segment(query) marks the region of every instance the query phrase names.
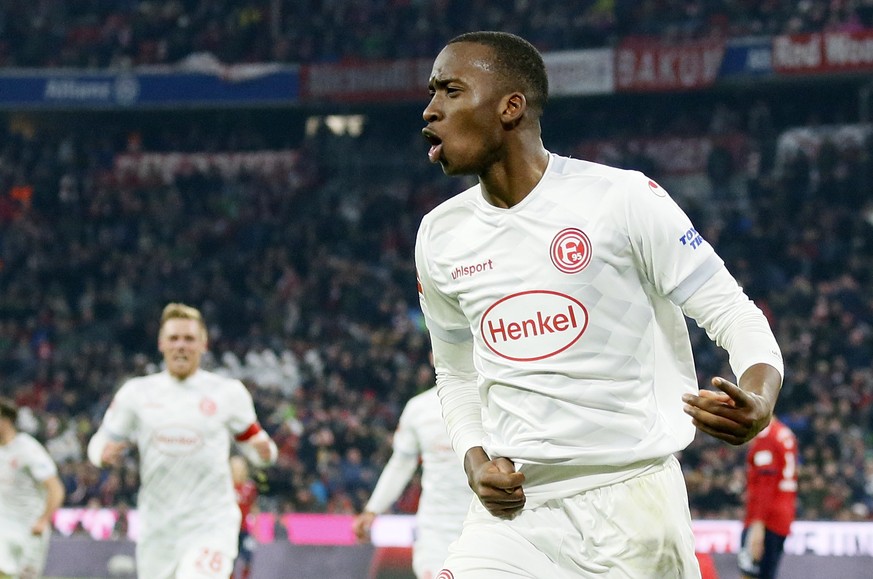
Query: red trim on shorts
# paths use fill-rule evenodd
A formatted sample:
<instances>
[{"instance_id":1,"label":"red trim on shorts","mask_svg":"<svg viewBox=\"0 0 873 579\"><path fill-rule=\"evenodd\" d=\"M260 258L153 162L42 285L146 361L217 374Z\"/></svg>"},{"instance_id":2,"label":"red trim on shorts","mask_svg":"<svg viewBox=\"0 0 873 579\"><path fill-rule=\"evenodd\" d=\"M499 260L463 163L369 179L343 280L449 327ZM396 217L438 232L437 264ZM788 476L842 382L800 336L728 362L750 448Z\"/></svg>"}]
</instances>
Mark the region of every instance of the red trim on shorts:
<instances>
[{"instance_id":1,"label":"red trim on shorts","mask_svg":"<svg viewBox=\"0 0 873 579\"><path fill-rule=\"evenodd\" d=\"M257 434L262 431L262 429L258 422L254 422L244 431L240 433L235 436L236 441L243 442L248 440Z\"/></svg>"}]
</instances>

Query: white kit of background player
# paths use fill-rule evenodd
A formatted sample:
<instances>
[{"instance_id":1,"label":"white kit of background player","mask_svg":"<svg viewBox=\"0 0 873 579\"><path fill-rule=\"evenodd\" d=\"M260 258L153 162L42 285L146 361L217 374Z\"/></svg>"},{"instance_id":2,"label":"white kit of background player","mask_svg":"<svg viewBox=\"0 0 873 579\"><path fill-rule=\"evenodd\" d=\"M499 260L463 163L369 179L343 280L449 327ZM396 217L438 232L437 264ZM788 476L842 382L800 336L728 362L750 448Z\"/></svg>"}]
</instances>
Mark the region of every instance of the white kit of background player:
<instances>
[{"instance_id":1,"label":"white kit of background player","mask_svg":"<svg viewBox=\"0 0 873 579\"><path fill-rule=\"evenodd\" d=\"M136 551L138 576L151 579L229 578L236 555L241 514L235 499L229 463L232 439L249 460L260 467L275 462L277 447L258 423L250 393L240 381L223 377L199 368L200 358L206 350L206 330L199 311L181 304L170 304L164 309L158 343L167 369L161 372L128 380L118 391L88 449L89 459L98 466L118 463L127 444L134 444L139 451L141 485L137 502L141 531Z\"/></svg>"},{"instance_id":2,"label":"white kit of background player","mask_svg":"<svg viewBox=\"0 0 873 579\"><path fill-rule=\"evenodd\" d=\"M417 578L422 579L436 577L448 552L448 547L460 534L464 518L474 497L461 464L452 448L441 413L440 402L435 386L411 398L404 407L394 434L392 455L382 472L363 513L355 519L355 531L360 539L366 538L376 515L384 513L397 501L417 470L420 457L422 469L422 490L416 515L415 538L413 548L413 569Z\"/></svg>"},{"instance_id":3,"label":"white kit of background player","mask_svg":"<svg viewBox=\"0 0 873 579\"><path fill-rule=\"evenodd\" d=\"M10 399L0 397L0 577L25 578L40 578L45 565L49 547L53 516L64 500L65 492L59 477L56 465L44 447L28 433L18 431L16 424L18 413L18 406Z\"/></svg>"}]
</instances>

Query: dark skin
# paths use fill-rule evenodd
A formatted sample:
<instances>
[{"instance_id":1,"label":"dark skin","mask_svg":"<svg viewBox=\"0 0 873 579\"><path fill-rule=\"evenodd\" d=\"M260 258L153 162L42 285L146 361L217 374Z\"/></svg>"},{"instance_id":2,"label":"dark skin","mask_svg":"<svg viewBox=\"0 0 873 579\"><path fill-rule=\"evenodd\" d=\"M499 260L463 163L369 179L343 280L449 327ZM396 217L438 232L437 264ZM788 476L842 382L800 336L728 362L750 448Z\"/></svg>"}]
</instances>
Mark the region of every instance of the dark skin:
<instances>
[{"instance_id":1,"label":"dark skin","mask_svg":"<svg viewBox=\"0 0 873 579\"><path fill-rule=\"evenodd\" d=\"M428 155L432 162L439 162L447 175L477 175L484 197L496 207L509 208L521 202L540 181L547 167L549 156L542 142L538 110L530 106L523 92L514 89L500 77L492 63L493 53L490 47L475 43L463 42L449 45L440 52L434 63L429 84L431 100L422 115L427 124L421 133L432 144ZM774 367L757 363L744 372L737 385L721 377L712 378L713 391L702 390L696 395L683 395L684 409L698 430L736 446L749 441L769 423L781 384L781 376ZM472 447L465 455L464 465L470 486L491 514L501 518L511 518L525 505L524 475L516 471L514 463L509 458L488 456L482 447Z\"/></svg>"}]
</instances>

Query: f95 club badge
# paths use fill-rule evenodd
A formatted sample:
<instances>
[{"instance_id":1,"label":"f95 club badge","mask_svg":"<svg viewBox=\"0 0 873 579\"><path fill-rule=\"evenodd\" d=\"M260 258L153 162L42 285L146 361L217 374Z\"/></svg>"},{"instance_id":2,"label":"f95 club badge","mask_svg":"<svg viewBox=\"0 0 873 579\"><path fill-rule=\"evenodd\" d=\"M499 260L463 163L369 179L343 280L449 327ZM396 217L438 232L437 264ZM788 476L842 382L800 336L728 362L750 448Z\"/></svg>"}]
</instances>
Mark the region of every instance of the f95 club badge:
<instances>
[{"instance_id":1,"label":"f95 club badge","mask_svg":"<svg viewBox=\"0 0 873 579\"><path fill-rule=\"evenodd\" d=\"M592 248L591 243L587 235L581 230L577 228L567 228L562 230L554 237L550 247L550 253L551 261L558 270L567 274L577 273L585 268L591 262Z\"/></svg>"}]
</instances>

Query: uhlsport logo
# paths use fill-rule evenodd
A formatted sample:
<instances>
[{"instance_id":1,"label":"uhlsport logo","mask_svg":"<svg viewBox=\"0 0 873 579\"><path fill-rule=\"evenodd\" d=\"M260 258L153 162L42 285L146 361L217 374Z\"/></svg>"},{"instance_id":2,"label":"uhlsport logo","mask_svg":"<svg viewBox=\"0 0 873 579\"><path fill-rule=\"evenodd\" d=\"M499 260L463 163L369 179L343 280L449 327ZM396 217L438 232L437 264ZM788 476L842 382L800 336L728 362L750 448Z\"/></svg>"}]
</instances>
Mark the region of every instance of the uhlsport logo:
<instances>
[{"instance_id":1,"label":"uhlsport logo","mask_svg":"<svg viewBox=\"0 0 873 579\"><path fill-rule=\"evenodd\" d=\"M454 579L454 576L452 572L447 569L442 569L438 574L435 579Z\"/></svg>"},{"instance_id":2,"label":"uhlsport logo","mask_svg":"<svg viewBox=\"0 0 873 579\"><path fill-rule=\"evenodd\" d=\"M505 359L523 362L541 360L559 354L572 346L582 335L587 328L588 320L587 309L573 297L550 290L532 290L506 296L492 305L483 315L480 324L480 331L483 341L492 352Z\"/></svg>"},{"instance_id":3,"label":"uhlsport logo","mask_svg":"<svg viewBox=\"0 0 873 579\"><path fill-rule=\"evenodd\" d=\"M592 249L590 240L584 232L576 228L566 228L558 233L552 241L550 249L550 255L552 262L559 271L569 274L577 273L590 264Z\"/></svg>"}]
</instances>

